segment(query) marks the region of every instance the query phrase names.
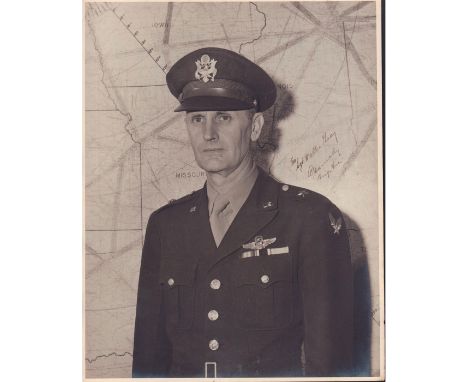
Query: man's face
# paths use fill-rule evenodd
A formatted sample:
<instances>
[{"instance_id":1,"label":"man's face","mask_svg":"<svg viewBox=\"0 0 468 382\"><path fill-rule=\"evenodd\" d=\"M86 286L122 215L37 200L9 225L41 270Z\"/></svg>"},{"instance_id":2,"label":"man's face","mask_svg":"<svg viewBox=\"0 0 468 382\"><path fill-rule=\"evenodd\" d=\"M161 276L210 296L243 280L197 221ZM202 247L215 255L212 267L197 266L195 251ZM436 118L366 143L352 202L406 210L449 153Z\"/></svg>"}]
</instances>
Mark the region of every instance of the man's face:
<instances>
[{"instance_id":1,"label":"man's face","mask_svg":"<svg viewBox=\"0 0 468 382\"><path fill-rule=\"evenodd\" d=\"M250 140L254 141L258 138L263 122L263 116L259 114L252 115L251 111L245 110L240 111L207 111L187 112L185 120L190 140L198 165L207 172L216 173L226 176L235 170L249 153Z\"/></svg>"}]
</instances>

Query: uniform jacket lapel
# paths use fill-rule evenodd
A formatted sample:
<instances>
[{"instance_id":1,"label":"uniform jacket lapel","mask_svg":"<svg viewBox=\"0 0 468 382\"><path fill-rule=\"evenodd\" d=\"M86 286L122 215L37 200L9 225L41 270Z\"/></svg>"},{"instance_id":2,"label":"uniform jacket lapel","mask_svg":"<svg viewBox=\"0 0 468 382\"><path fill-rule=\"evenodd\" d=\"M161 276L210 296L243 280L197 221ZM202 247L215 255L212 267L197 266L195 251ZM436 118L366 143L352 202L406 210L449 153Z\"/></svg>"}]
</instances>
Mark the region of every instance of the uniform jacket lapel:
<instances>
[{"instance_id":1,"label":"uniform jacket lapel","mask_svg":"<svg viewBox=\"0 0 468 382\"><path fill-rule=\"evenodd\" d=\"M185 222L186 232L186 237L194 238L190 242L190 246L196 246L198 254L213 254L216 250L216 245L211 230L208 213L208 204L206 188L206 183L205 187L198 191L197 199L195 199Z\"/></svg>"},{"instance_id":2,"label":"uniform jacket lapel","mask_svg":"<svg viewBox=\"0 0 468 382\"><path fill-rule=\"evenodd\" d=\"M273 220L277 214L278 186L276 182L266 174L260 170L255 184L249 196L232 223L216 251L216 255L211 258L210 267L214 265L230 254L238 249L244 244L252 240L260 230ZM214 243L214 239L210 240Z\"/></svg>"}]
</instances>

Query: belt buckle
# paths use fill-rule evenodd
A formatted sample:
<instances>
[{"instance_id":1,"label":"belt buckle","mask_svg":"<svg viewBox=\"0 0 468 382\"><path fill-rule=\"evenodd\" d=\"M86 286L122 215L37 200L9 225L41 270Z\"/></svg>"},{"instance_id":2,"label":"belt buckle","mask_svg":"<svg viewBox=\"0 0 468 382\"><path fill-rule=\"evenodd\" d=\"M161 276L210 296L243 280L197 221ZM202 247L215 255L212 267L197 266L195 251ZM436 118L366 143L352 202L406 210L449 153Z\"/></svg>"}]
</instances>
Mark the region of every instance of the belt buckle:
<instances>
[{"instance_id":1,"label":"belt buckle","mask_svg":"<svg viewBox=\"0 0 468 382\"><path fill-rule=\"evenodd\" d=\"M205 362L205 378L216 378L217 376L217 366L216 362ZM209 365L210 367L211 365L214 372L213 371L213 376L209 375L208 370Z\"/></svg>"}]
</instances>

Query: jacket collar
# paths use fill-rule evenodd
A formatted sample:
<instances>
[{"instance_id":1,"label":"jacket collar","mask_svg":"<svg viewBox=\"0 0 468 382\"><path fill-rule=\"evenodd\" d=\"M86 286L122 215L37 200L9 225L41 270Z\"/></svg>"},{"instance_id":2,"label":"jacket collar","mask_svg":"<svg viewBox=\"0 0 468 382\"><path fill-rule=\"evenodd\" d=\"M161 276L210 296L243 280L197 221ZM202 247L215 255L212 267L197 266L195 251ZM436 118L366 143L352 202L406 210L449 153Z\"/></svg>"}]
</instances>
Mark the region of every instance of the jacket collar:
<instances>
[{"instance_id":1,"label":"jacket collar","mask_svg":"<svg viewBox=\"0 0 468 382\"><path fill-rule=\"evenodd\" d=\"M279 183L259 168L259 173L255 183L247 199L230 226L217 249L212 233L209 221L208 210L208 201L206 183L203 188L198 191L196 197L187 211L188 215L186 222L187 231L187 235L202 240L197 240L199 247L197 252L204 254L208 254L208 267L210 268L229 255L240 248L244 244L252 241L259 231L275 218L278 212L278 201Z\"/></svg>"},{"instance_id":2,"label":"jacket collar","mask_svg":"<svg viewBox=\"0 0 468 382\"><path fill-rule=\"evenodd\" d=\"M259 174L251 192L244 204L239 211L217 249L215 245L215 255L210 259L209 264L210 267L214 265L238 249L244 244L252 241L259 231L265 226L277 215L278 197L278 183L270 177L263 171L259 169ZM212 245L214 245L214 240L210 234ZM208 228L211 229L207 221Z\"/></svg>"}]
</instances>

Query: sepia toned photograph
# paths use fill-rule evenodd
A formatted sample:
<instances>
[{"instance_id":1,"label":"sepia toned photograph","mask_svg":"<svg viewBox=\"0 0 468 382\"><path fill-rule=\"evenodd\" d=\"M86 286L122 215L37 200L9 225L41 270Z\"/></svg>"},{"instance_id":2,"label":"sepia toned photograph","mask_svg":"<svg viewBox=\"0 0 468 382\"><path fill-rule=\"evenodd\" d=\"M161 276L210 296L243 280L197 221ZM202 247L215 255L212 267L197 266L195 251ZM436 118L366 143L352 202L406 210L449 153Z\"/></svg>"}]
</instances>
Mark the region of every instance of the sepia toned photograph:
<instances>
[{"instance_id":1,"label":"sepia toned photograph","mask_svg":"<svg viewBox=\"0 0 468 382\"><path fill-rule=\"evenodd\" d=\"M382 3L378 1L232 2L85 2L83 6L84 112L84 295L83 374L85 379L147 378L272 379L282 380L355 377L370 380L385 380L382 76Z\"/></svg>"}]
</instances>

